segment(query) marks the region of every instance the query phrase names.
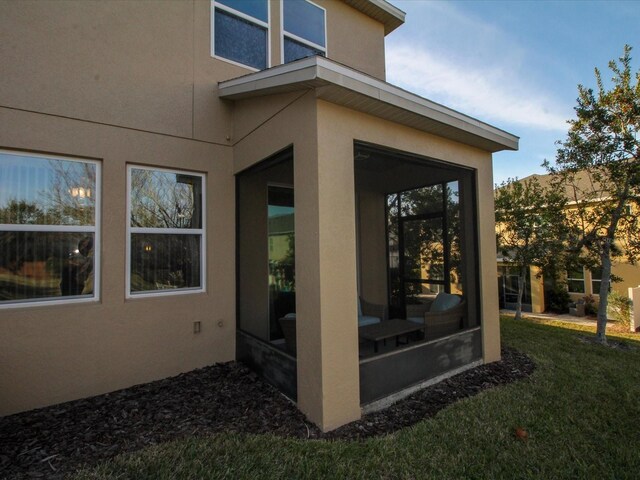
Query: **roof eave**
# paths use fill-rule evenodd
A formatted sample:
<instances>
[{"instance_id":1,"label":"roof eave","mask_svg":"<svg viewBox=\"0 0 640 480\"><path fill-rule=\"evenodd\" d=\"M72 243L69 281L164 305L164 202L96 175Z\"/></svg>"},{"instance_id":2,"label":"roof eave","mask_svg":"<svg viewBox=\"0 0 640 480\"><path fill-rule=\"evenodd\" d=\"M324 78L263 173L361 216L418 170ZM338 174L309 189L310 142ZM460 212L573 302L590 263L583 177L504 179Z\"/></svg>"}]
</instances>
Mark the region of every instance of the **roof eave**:
<instances>
[{"instance_id":1,"label":"roof eave","mask_svg":"<svg viewBox=\"0 0 640 480\"><path fill-rule=\"evenodd\" d=\"M234 100L307 89L314 89L318 98L436 135L452 139L491 152L518 149L518 137L490 125L424 98L320 56L308 58L219 83L219 97Z\"/></svg>"},{"instance_id":2,"label":"roof eave","mask_svg":"<svg viewBox=\"0 0 640 480\"><path fill-rule=\"evenodd\" d=\"M401 10L385 0L343 0L345 3L380 22L384 25L384 30L385 36L392 32L404 23L406 14Z\"/></svg>"}]
</instances>

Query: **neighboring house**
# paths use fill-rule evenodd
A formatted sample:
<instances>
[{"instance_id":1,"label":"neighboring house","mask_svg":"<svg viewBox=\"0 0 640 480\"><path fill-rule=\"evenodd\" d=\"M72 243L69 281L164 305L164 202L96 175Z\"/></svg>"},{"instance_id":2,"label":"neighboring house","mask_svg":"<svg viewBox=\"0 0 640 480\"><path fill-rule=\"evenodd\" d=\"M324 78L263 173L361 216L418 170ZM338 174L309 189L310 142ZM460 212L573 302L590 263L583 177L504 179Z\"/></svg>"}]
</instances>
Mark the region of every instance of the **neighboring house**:
<instances>
[{"instance_id":1,"label":"neighboring house","mask_svg":"<svg viewBox=\"0 0 640 480\"><path fill-rule=\"evenodd\" d=\"M518 137L386 83L384 37L403 23L405 14L384 0L292 0L143 2L25 1L0 1L0 245L0 415L8 414L112 391L219 362L243 359L290 396L311 420L327 431L360 417L363 406L419 383L500 358L493 210L492 152L517 149ZM407 304L423 301L438 290L462 293L466 301L462 330L434 341L417 341L381 355L360 355L357 298L388 306L393 316L405 316ZM278 318L285 309L296 311L297 355L285 352ZM441 243L429 259L430 269L412 275L426 233ZM452 190L456 196L448 201L442 192ZM271 262L268 239L274 240Z\"/></svg>"},{"instance_id":2,"label":"neighboring house","mask_svg":"<svg viewBox=\"0 0 640 480\"><path fill-rule=\"evenodd\" d=\"M600 268L592 271L587 268L578 268L565 272L564 278L567 284L567 289L572 300L577 301L589 295L593 296L596 304L599 300L599 295L601 272ZM546 302L546 296L552 285L544 279L539 268L531 266L526 280L525 291L523 299L523 311L538 313L544 312L548 306ZM498 268L499 302L501 308L515 309L516 305L518 288L517 273L514 267L510 265L509 260L498 255ZM612 276L623 278L621 282L611 283L611 290L616 291L623 295L628 297L628 288L640 286L640 266L631 264L624 261L614 260L612 267ZM547 186L552 176L535 174L524 178L520 181L524 181L535 177L542 186ZM581 182L588 182L586 178L577 176L577 189L589 191L592 187L586 184L581 186ZM577 193L567 188L567 195L569 199L568 209L572 209L572 197Z\"/></svg>"}]
</instances>

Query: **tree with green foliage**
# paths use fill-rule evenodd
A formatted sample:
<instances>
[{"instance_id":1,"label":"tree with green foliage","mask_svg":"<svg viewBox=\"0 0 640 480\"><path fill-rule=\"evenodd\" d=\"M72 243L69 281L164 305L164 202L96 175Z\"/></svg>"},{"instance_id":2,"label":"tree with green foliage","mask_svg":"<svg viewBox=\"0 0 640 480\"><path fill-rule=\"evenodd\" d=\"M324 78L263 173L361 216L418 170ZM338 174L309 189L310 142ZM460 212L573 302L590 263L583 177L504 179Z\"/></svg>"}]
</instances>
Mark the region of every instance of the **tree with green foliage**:
<instances>
[{"instance_id":1,"label":"tree with green foliage","mask_svg":"<svg viewBox=\"0 0 640 480\"><path fill-rule=\"evenodd\" d=\"M640 211L640 71L633 74L631 68L631 46L625 45L623 57L608 63L613 74L611 88L606 89L599 70L595 69L597 91L579 85L575 119L568 121L570 125L566 140L558 143L556 166L546 166L565 186L569 195L570 207L567 212L567 220L577 233L573 243L574 250L580 253L586 266L602 267L597 326L597 341L606 345L607 300L611 281L611 266L614 259L623 258L632 264L640 258L640 237L638 233L638 218Z\"/></svg>"},{"instance_id":2,"label":"tree with green foliage","mask_svg":"<svg viewBox=\"0 0 640 480\"><path fill-rule=\"evenodd\" d=\"M510 179L500 185L495 191L495 204L498 248L503 257L518 270L518 290L516 312L516 319L521 319L523 293L525 289L527 269L531 266L538 266L544 270L547 266L556 262L565 252L565 243L568 232L564 219L564 211L567 201L560 185L555 181L544 187L536 176L524 180Z\"/></svg>"}]
</instances>

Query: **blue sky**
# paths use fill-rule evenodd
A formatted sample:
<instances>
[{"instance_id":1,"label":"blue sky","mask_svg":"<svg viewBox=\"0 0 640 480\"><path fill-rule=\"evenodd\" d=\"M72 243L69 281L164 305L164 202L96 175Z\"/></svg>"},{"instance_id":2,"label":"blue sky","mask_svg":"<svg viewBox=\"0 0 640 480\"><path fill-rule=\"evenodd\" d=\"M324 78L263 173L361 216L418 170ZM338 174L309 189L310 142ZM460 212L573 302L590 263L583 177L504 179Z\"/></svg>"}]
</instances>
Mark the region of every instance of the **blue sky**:
<instances>
[{"instance_id":1,"label":"blue sky","mask_svg":"<svg viewBox=\"0 0 640 480\"><path fill-rule=\"evenodd\" d=\"M406 12L406 23L386 38L387 81L427 98L477 118L520 137L520 150L516 152L501 152L494 155L494 181L498 183L510 177L522 178L533 173L545 173L541 164L545 158L553 161L556 150L555 141L564 139L568 128L566 121L574 116L578 84L595 87L594 67L599 67L606 81L611 77L607 62L622 56L624 43L632 45L633 67L636 72L640 64L640 1L451 1L391 0L392 4Z\"/></svg>"}]
</instances>

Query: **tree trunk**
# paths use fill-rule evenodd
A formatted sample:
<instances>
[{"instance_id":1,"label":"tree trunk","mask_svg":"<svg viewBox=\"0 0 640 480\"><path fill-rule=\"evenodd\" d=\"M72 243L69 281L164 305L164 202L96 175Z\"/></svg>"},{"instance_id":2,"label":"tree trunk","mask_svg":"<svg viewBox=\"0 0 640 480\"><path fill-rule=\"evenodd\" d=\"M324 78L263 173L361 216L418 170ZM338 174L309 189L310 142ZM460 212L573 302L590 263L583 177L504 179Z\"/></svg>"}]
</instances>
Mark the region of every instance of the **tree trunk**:
<instances>
[{"instance_id":1,"label":"tree trunk","mask_svg":"<svg viewBox=\"0 0 640 480\"><path fill-rule=\"evenodd\" d=\"M610 249L610 245L606 244L602 251L601 260L602 270L602 274L599 295L599 305L597 318L596 342L606 345L607 344L606 333L607 315L608 295L610 284L611 264Z\"/></svg>"},{"instance_id":2,"label":"tree trunk","mask_svg":"<svg viewBox=\"0 0 640 480\"><path fill-rule=\"evenodd\" d=\"M518 280L518 294L517 299L515 319L519 321L522 317L522 302L526 277L527 267L521 267L519 271Z\"/></svg>"}]
</instances>

